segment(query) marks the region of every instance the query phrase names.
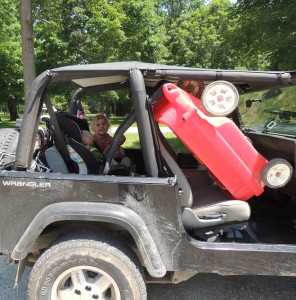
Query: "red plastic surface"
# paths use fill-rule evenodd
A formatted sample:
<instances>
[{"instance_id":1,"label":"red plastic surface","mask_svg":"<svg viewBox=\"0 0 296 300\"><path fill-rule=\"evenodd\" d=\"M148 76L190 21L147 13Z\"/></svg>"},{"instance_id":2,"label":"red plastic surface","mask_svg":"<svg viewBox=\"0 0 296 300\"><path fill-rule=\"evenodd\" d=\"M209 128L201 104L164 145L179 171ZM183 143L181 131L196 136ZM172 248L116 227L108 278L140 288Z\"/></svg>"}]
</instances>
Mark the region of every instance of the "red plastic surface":
<instances>
[{"instance_id":1,"label":"red plastic surface","mask_svg":"<svg viewBox=\"0 0 296 300\"><path fill-rule=\"evenodd\" d=\"M259 196L263 191L264 185L260 177L260 173L267 160L257 152L251 144L232 121L225 117L210 117L201 107L201 101L176 86L169 83L162 86L164 96L154 105L154 119L158 122L168 126L180 139L189 150L195 155L198 160L203 162L214 175L230 193L234 199L243 200L245 201L255 195Z\"/></svg>"}]
</instances>

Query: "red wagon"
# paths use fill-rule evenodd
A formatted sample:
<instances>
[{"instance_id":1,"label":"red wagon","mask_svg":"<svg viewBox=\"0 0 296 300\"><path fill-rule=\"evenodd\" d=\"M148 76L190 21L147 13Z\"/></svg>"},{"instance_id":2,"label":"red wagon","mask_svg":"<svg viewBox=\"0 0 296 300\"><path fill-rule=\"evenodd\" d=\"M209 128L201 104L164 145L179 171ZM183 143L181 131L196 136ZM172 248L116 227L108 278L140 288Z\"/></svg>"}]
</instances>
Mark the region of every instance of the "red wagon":
<instances>
[{"instance_id":1,"label":"red wagon","mask_svg":"<svg viewBox=\"0 0 296 300\"><path fill-rule=\"evenodd\" d=\"M200 161L207 166L207 167L217 180L227 189L234 199L247 200L255 195L257 196L261 194L265 185L275 188L282 186L288 182L292 173L292 168L289 163L282 159L278 159L268 162L263 156L259 154L230 118L212 116L205 110L201 100L196 98L173 84L167 83L162 86L163 95L154 106L154 119L158 122L167 125L180 139L184 144L195 156ZM214 97L212 91L211 99Z\"/></svg>"}]
</instances>

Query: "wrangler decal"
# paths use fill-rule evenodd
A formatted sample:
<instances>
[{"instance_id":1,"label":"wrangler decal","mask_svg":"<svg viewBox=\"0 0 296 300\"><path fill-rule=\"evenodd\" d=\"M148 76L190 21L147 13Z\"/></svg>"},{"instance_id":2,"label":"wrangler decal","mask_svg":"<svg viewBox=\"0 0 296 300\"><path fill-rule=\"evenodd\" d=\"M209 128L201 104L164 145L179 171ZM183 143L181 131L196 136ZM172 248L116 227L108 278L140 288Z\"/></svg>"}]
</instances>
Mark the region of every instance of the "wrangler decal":
<instances>
[{"instance_id":1,"label":"wrangler decal","mask_svg":"<svg viewBox=\"0 0 296 300\"><path fill-rule=\"evenodd\" d=\"M15 181L5 181L3 180L2 182L4 186L16 186L20 187L24 186L29 187L41 187L39 188L51 187L51 183L46 182L42 182L36 183L38 182L33 182Z\"/></svg>"}]
</instances>

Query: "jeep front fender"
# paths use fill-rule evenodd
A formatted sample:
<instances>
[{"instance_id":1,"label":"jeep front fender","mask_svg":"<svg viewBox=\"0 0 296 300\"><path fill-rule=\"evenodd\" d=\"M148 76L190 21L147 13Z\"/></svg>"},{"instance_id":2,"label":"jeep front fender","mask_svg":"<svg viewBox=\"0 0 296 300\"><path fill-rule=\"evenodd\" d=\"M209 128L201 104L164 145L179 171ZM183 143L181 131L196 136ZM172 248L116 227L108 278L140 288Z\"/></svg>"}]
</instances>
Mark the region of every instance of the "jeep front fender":
<instances>
[{"instance_id":1,"label":"jeep front fender","mask_svg":"<svg viewBox=\"0 0 296 300\"><path fill-rule=\"evenodd\" d=\"M143 258L147 270L152 277L162 277L166 274L166 269L164 265L154 241L146 225L137 213L126 207L112 204L103 203L81 202L61 202L47 206L40 211L33 220L15 247L11 255L12 258L16 260L20 260L26 257L30 250L33 244L44 229L49 225L57 221L76 220L106 222L117 224L125 228L133 237Z\"/></svg>"}]
</instances>

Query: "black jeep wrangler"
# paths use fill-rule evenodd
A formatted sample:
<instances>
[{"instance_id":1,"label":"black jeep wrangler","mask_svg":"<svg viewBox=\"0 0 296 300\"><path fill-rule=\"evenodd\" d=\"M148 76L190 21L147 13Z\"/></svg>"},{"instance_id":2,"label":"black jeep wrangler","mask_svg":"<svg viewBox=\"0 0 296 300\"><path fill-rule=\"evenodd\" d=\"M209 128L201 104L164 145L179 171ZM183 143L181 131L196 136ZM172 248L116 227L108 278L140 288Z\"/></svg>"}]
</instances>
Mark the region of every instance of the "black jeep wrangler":
<instances>
[{"instance_id":1,"label":"black jeep wrangler","mask_svg":"<svg viewBox=\"0 0 296 300\"><path fill-rule=\"evenodd\" d=\"M268 100L248 98L249 93L271 90L282 90L296 85L296 72L261 72L200 69L134 62L121 62L63 67L46 71L37 77L32 85L26 100L26 108L20 129L0 129L0 183L1 187L0 204L0 253L9 257L8 262L18 264L17 283L25 267L32 266L27 298L33 300L82 299L147 299L145 283L160 282L176 283L186 280L198 272L241 275L247 274L287 276L296 276L296 232L294 227L296 218L296 177L291 172L296 160L296 131L295 112L285 109L285 105L267 108L261 115L257 108L268 104ZM268 161L279 158L288 162L290 174L287 182L278 184L275 189L266 184L262 193L244 201L232 197L208 167L192 153L176 153L154 118L154 107L162 96L162 86L168 83L181 86L197 94L212 83L217 81L229 82L238 92L240 99L235 99L235 107L226 113L257 151ZM82 110L83 97L88 94L129 88L133 109L116 131L110 147L100 163L82 143L81 130L90 130L86 120L77 117L77 112ZM111 161L115 150L121 137L136 121L141 149L124 149L135 166L133 172L122 165L112 166ZM50 98L50 84L59 82L71 82L79 88L69 101L69 110L65 112L54 110ZM45 104L50 116L42 118L46 125L45 141L36 142L41 113ZM69 146L78 153L86 167L84 174L69 153ZM224 108L219 97L216 104L216 112ZM256 127L248 123L257 114ZM290 95L289 103L295 103L296 96Z\"/></svg>"}]
</instances>

